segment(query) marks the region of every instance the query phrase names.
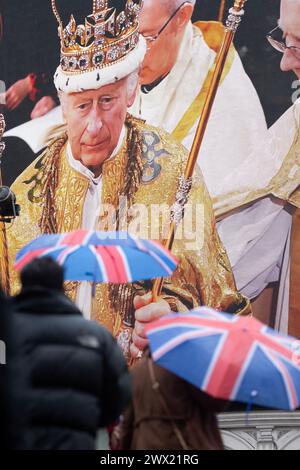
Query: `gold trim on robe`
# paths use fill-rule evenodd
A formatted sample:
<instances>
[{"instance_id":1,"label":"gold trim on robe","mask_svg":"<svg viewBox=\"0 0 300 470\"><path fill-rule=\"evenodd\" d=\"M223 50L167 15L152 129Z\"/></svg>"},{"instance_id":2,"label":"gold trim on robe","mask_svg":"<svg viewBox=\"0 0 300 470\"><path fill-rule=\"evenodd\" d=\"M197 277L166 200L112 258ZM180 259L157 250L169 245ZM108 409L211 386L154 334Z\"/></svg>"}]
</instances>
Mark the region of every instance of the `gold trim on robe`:
<instances>
[{"instance_id":1,"label":"gold trim on robe","mask_svg":"<svg viewBox=\"0 0 300 470\"><path fill-rule=\"evenodd\" d=\"M194 177L189 201L191 209L199 206L199 221L193 216L191 225L185 226L186 214L179 230L184 236L175 240L174 253L180 260L179 266L171 278L164 282L163 296L169 303L174 311L186 310L201 305L207 305L220 310L241 314L247 314L251 312L249 301L237 292L235 283L227 255L217 233L211 202L199 169ZM87 178L73 169L68 162L66 154L66 137L62 137L48 147L44 154L29 166L16 181L12 188L21 206L21 215L8 232L12 281L12 289L15 294L19 288L16 274L12 268L16 253L27 243L42 233L41 220L45 210L49 211L50 217L54 217L59 232L67 232L80 228L82 219L84 202L89 183ZM151 210L164 204L163 209L173 205L179 179L183 173L188 155L186 149L163 131L147 125L142 121L131 117L127 122L127 134L120 151L115 156L103 163L101 204L111 204L117 209L119 202L119 196L124 195L125 180L136 164L133 158L142 161L141 178L133 198L131 208L141 205L147 209L149 217L143 220L142 233L150 238L156 228L150 216ZM127 358L129 358L129 349L134 322L133 295L145 292L152 286L148 283L136 283L132 285L116 287L109 284L98 284L92 310L92 318L107 327L119 341ZM139 144L139 156L133 157L129 150L129 134L134 127ZM67 294L75 301L78 283L66 283ZM204 233L201 241L191 246L196 228ZM54 187L46 171L53 171L54 162L57 166ZM44 208L51 192L53 192L53 204L49 208ZM164 241L159 221L158 225L160 241ZM103 221L100 216L95 228L100 228ZM130 230L131 214L126 221Z\"/></svg>"},{"instance_id":2,"label":"gold trim on robe","mask_svg":"<svg viewBox=\"0 0 300 470\"><path fill-rule=\"evenodd\" d=\"M298 129L295 135L294 140L277 173L264 188L253 190L249 190L247 187L247 183L245 181L245 192L241 191L233 192L227 195L226 203L225 204L223 198L215 198L213 199L216 217L223 217L227 215L235 209L239 210L243 207L266 196L273 196L300 209L300 193L299 189L300 181L300 129Z\"/></svg>"}]
</instances>

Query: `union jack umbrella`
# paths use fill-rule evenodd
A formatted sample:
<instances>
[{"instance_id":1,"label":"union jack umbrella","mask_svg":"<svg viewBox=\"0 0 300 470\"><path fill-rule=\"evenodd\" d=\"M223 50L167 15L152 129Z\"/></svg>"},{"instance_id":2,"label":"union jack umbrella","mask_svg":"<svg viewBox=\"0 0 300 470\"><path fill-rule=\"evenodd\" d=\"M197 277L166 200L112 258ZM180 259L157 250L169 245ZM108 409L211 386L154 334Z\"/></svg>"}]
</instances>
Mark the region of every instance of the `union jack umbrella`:
<instances>
[{"instance_id":1,"label":"union jack umbrella","mask_svg":"<svg viewBox=\"0 0 300 470\"><path fill-rule=\"evenodd\" d=\"M18 252L14 269L20 270L28 263L36 257L51 257L65 268L65 280L76 281L106 282L119 284L145 280L163 276L171 276L178 263L176 258L158 242L140 239L127 232L107 232L79 230L69 233L43 235L32 241Z\"/></svg>"},{"instance_id":2,"label":"union jack umbrella","mask_svg":"<svg viewBox=\"0 0 300 470\"><path fill-rule=\"evenodd\" d=\"M300 403L300 343L294 338L282 335L253 318L249 317L241 317L217 312L204 306L184 314L171 314L152 323L145 329L149 339L153 360L160 365L214 397L221 399L255 404L265 407L290 410L298 408Z\"/></svg>"}]
</instances>

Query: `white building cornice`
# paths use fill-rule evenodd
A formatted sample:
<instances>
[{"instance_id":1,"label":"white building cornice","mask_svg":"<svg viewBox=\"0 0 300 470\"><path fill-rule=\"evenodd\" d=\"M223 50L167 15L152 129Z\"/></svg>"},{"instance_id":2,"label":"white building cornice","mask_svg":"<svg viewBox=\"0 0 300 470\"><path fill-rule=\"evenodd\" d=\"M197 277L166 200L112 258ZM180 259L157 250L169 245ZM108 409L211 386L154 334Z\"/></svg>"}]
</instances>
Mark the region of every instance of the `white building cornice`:
<instances>
[{"instance_id":1,"label":"white building cornice","mask_svg":"<svg viewBox=\"0 0 300 470\"><path fill-rule=\"evenodd\" d=\"M220 429L221 429L225 448L229 450L300 450L300 412L258 411L248 413L230 412L220 414L218 418Z\"/></svg>"}]
</instances>

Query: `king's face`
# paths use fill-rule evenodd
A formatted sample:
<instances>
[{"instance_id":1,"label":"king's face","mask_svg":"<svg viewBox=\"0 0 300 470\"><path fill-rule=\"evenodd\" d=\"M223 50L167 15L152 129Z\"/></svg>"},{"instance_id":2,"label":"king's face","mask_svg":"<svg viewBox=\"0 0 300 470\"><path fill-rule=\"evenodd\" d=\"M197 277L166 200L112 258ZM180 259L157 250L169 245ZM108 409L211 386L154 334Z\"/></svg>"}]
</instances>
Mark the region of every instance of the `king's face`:
<instances>
[{"instance_id":1,"label":"king's face","mask_svg":"<svg viewBox=\"0 0 300 470\"><path fill-rule=\"evenodd\" d=\"M68 138L71 146L73 157L92 171L97 177L101 174L103 162L111 156L118 143L121 132L125 121L127 110L131 103L131 99L128 93L127 79L123 79L113 84L108 85L96 90L90 90L78 93L67 94L63 94L61 100L63 112L67 125Z\"/></svg>"}]
</instances>

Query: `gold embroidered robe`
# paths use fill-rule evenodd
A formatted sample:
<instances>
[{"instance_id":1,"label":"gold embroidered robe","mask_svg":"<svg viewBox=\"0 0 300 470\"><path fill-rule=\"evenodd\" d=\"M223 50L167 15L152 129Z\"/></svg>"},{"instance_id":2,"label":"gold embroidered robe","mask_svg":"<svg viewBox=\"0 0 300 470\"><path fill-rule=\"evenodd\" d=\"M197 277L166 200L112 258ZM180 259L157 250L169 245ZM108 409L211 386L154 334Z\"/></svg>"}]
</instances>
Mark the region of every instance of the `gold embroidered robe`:
<instances>
[{"instance_id":1,"label":"gold embroidered robe","mask_svg":"<svg viewBox=\"0 0 300 470\"><path fill-rule=\"evenodd\" d=\"M80 228L83 214L83 206L89 183L87 178L73 169L68 162L66 154L67 136L62 136L51 144L44 153L26 169L16 181L12 188L21 207L21 215L8 232L11 273L11 286L14 294L18 288L17 276L12 267L17 251L34 238L42 233L67 232ZM251 310L247 299L237 292L229 261L217 233L210 199L200 172L194 176L189 202L193 208L197 204L203 209L200 226L203 231L203 242L199 242L198 246L190 246L190 235L195 229L195 219L192 226L184 232L184 236L175 240L174 251L180 261L179 266L171 278L165 280L163 294L174 311L188 309L201 305L206 305L232 313L247 314ZM130 205L142 205L148 209L163 204L170 208L174 202L179 179L183 173L188 155L186 149L163 131L146 125L143 121L128 116L126 123L126 137L119 153L103 164L101 203L118 206L120 195L128 196L131 190L128 186L128 180L136 186ZM134 319L133 298L135 294L143 292L152 286L146 283L138 283L127 286L114 286L107 284L98 284L93 305L92 318L107 327L118 340L126 356L128 357ZM67 283L66 288L69 295L75 301L78 284ZM149 216L144 222L143 231L151 235L152 223ZM130 173L136 174L129 180ZM136 175L140 172L138 181Z\"/></svg>"}]
</instances>

